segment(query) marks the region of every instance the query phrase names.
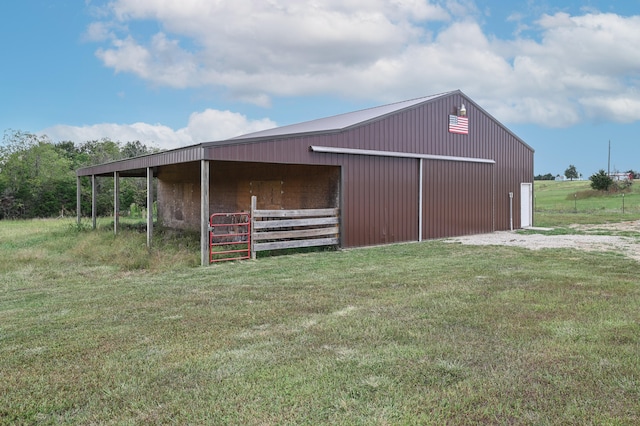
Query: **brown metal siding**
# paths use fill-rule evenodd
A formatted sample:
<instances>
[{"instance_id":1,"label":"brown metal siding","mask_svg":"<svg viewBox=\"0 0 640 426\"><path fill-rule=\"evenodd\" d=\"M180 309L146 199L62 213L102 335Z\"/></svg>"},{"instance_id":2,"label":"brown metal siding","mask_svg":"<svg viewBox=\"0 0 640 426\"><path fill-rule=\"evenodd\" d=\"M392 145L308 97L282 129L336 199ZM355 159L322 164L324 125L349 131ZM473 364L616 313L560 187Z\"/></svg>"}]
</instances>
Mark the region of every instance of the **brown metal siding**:
<instances>
[{"instance_id":1,"label":"brown metal siding","mask_svg":"<svg viewBox=\"0 0 640 426\"><path fill-rule=\"evenodd\" d=\"M188 147L178 150L169 151L105 164L85 168L77 170L77 176L104 175L112 175L114 171L121 171L123 177L130 176L145 176L147 167L156 167L198 161L202 158L203 149L199 146Z\"/></svg>"},{"instance_id":2,"label":"brown metal siding","mask_svg":"<svg viewBox=\"0 0 640 426\"><path fill-rule=\"evenodd\" d=\"M130 174L144 173L146 167L156 167L160 176L167 165L198 161L202 158L216 162L261 163L274 170L283 165L322 165L331 167L318 170L327 176L315 180L302 174L299 181L300 193L312 192L321 179L337 181L341 178L342 246L349 247L418 240L418 221L419 159L321 153L309 151L310 145L396 152L489 159L495 160L495 164L432 160L424 160L423 197L423 238L434 238L509 229L509 192L513 192L513 227L520 226L520 183L533 181L533 151L472 101L459 92L438 98L388 116L338 132L301 136L292 136L256 141L240 141L236 144L196 146L140 158L78 170L78 175L109 174L117 170L128 170ZM448 133L448 114L455 114L461 103L465 104L469 120L469 135ZM322 187L332 188L330 183Z\"/></svg>"},{"instance_id":3,"label":"brown metal siding","mask_svg":"<svg viewBox=\"0 0 640 426\"><path fill-rule=\"evenodd\" d=\"M427 239L448 237L460 235L493 232L493 185L495 165L489 164L436 161L425 161L424 170L423 195L423 238Z\"/></svg>"},{"instance_id":4,"label":"brown metal siding","mask_svg":"<svg viewBox=\"0 0 640 426\"><path fill-rule=\"evenodd\" d=\"M417 240L418 232L418 161L411 159L394 159L346 155L343 159L343 204L342 209L343 231L343 246L348 247Z\"/></svg>"},{"instance_id":5,"label":"brown metal siding","mask_svg":"<svg viewBox=\"0 0 640 426\"><path fill-rule=\"evenodd\" d=\"M495 193L496 201L496 230L508 230L510 226L509 192L513 192L513 224L514 228L519 228L521 223L520 212L521 199L520 196L520 183L526 183L533 182L533 153L523 145L518 143L514 143L513 138L508 134L496 132L495 136L496 140L496 152L497 176Z\"/></svg>"},{"instance_id":6,"label":"brown metal siding","mask_svg":"<svg viewBox=\"0 0 640 426\"><path fill-rule=\"evenodd\" d=\"M533 181L533 151L489 116L483 110L461 94L454 94L339 133L297 137L228 146L209 147L208 158L284 163L337 165L343 167L343 247L361 246L418 239L418 188L419 160L337 154L312 153L308 150L310 145L489 159L495 160L495 165L446 161L425 161L425 175L423 185L423 238L435 238L509 229L509 191L514 193L514 227L520 227L520 183ZM448 133L448 115L456 113L461 103L465 104L470 123L468 135Z\"/></svg>"}]
</instances>

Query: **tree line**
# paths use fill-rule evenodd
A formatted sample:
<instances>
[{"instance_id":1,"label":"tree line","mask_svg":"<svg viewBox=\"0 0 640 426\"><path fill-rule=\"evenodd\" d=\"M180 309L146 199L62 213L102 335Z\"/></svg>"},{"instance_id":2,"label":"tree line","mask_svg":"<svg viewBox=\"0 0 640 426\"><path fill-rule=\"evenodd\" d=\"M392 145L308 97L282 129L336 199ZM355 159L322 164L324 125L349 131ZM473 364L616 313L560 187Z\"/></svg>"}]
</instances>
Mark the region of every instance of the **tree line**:
<instances>
[{"instance_id":1,"label":"tree line","mask_svg":"<svg viewBox=\"0 0 640 426\"><path fill-rule=\"evenodd\" d=\"M633 183L634 179L640 179L640 173L637 172L631 169L623 173L618 173L610 174L604 171L604 169L601 169L589 177L591 189L601 191L612 191L627 190ZM579 173L574 165L570 165L565 171L564 176L568 179L573 180L583 176ZM554 180L561 175L555 175L548 173L544 175L540 174L535 176L533 180ZM615 176L618 180L614 181L613 176ZM620 180L620 175L624 178Z\"/></svg>"},{"instance_id":2,"label":"tree line","mask_svg":"<svg viewBox=\"0 0 640 426\"><path fill-rule=\"evenodd\" d=\"M0 151L0 219L52 217L76 214L76 170L83 167L154 153L160 151L137 141L122 143L106 139L89 141L79 144L69 141L65 141L53 143L46 135L37 135L23 131L9 130L4 133ZM120 185L120 202L124 209L132 205L146 206L146 183L144 179L123 179ZM113 183L98 178L97 205L97 215L110 215L113 210ZM82 194L81 205L84 212L91 211L91 181L85 178L81 180Z\"/></svg>"},{"instance_id":3,"label":"tree line","mask_svg":"<svg viewBox=\"0 0 640 426\"><path fill-rule=\"evenodd\" d=\"M565 178L571 180L575 179L582 178L582 174L577 172L577 168L573 165L569 165L569 167L565 170L564 175ZM556 180L556 178L560 178L562 176L560 174L554 175L551 172L546 174L540 174L535 176L533 180ZM631 169L623 173L623 175L626 175L628 180L640 179L640 173L637 172ZM593 175L589 178L592 182L595 178L600 180L601 174L605 174L604 170L600 170L599 172ZM616 173L617 176L621 173ZM593 189L599 189L598 187Z\"/></svg>"}]
</instances>

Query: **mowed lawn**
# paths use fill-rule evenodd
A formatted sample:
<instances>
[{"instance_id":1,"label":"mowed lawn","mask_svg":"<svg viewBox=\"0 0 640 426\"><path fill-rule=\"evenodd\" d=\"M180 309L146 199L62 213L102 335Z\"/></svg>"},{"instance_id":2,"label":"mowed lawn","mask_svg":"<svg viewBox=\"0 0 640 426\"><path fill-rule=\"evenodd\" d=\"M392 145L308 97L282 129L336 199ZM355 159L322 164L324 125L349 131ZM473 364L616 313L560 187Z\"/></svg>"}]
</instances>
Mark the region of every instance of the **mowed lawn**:
<instances>
[{"instance_id":1,"label":"mowed lawn","mask_svg":"<svg viewBox=\"0 0 640 426\"><path fill-rule=\"evenodd\" d=\"M153 251L145 249L145 235L128 231L114 238L110 230L86 231L67 221L0 222L0 424L350 424L638 424L640 420L640 264L617 253L590 253L572 250L530 250L504 247L478 247L435 241L363 249L278 256L202 268L193 266L199 261L198 244L159 232Z\"/></svg>"}]
</instances>

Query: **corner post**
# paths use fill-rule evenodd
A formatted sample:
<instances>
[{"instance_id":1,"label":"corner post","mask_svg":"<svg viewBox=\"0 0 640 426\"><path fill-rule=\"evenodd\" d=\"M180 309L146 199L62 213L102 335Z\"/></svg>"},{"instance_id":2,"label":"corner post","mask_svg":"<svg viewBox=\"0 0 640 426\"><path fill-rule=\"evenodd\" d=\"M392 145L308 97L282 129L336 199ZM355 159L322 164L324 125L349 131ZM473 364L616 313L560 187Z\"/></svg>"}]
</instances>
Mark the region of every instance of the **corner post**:
<instances>
[{"instance_id":1,"label":"corner post","mask_svg":"<svg viewBox=\"0 0 640 426\"><path fill-rule=\"evenodd\" d=\"M91 175L92 193L92 228L95 230L97 227L97 186L96 175Z\"/></svg>"},{"instance_id":2,"label":"corner post","mask_svg":"<svg viewBox=\"0 0 640 426\"><path fill-rule=\"evenodd\" d=\"M119 172L115 170L114 175L114 235L118 235L119 222L120 200L119 194L120 184L119 180L120 176Z\"/></svg>"},{"instance_id":3,"label":"corner post","mask_svg":"<svg viewBox=\"0 0 640 426\"><path fill-rule=\"evenodd\" d=\"M251 245L250 249L251 253L251 259L254 260L256 259L256 253L254 237L255 233L255 212L257 209L257 198L254 194L251 198L250 217L250 239Z\"/></svg>"},{"instance_id":4,"label":"corner post","mask_svg":"<svg viewBox=\"0 0 640 426\"><path fill-rule=\"evenodd\" d=\"M153 167L147 167L147 247L151 247L152 242L153 230L153 200L154 196L153 191Z\"/></svg>"},{"instance_id":5,"label":"corner post","mask_svg":"<svg viewBox=\"0 0 640 426\"><path fill-rule=\"evenodd\" d=\"M210 210L209 206L210 198L209 200L210 186L210 164L208 160L205 160L203 155L201 162L201 239L201 265L205 266L209 265L210 258L209 253L210 248L209 231L209 222Z\"/></svg>"},{"instance_id":6,"label":"corner post","mask_svg":"<svg viewBox=\"0 0 640 426\"><path fill-rule=\"evenodd\" d=\"M80 176L77 176L76 181L77 188L76 199L77 224L80 225L81 223L81 219L82 215L81 210L81 180Z\"/></svg>"}]
</instances>

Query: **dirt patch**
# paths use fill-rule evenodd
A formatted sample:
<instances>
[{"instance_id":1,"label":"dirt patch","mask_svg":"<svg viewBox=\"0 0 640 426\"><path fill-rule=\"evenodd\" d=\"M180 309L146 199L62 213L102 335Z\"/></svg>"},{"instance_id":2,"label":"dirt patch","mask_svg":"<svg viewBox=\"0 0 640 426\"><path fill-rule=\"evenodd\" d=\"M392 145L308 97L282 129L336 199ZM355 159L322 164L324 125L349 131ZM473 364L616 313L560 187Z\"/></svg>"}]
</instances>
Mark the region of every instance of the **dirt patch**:
<instances>
[{"instance_id":1,"label":"dirt patch","mask_svg":"<svg viewBox=\"0 0 640 426\"><path fill-rule=\"evenodd\" d=\"M590 235L589 232L640 232L640 221L613 224L591 225L573 225L569 228L588 234L566 235L522 234L515 231L503 231L487 234L465 236L445 239L445 242L456 242L469 245L498 245L522 247L534 250L545 248L569 248L590 251L608 251L621 253L640 262L640 238L614 235Z\"/></svg>"}]
</instances>

